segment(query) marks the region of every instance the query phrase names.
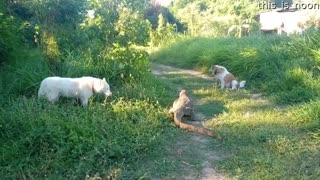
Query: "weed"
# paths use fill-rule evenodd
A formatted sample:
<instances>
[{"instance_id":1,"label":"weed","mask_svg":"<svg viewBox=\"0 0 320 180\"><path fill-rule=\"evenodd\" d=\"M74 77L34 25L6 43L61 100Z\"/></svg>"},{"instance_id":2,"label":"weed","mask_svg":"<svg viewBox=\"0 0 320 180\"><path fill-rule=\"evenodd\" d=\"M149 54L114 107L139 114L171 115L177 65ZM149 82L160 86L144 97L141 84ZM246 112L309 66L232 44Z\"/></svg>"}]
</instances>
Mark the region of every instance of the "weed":
<instances>
[{"instance_id":1,"label":"weed","mask_svg":"<svg viewBox=\"0 0 320 180\"><path fill-rule=\"evenodd\" d=\"M288 37L266 36L251 36L243 38L221 38L215 39L195 38L175 43L165 47L158 51L153 53L152 60L156 62L173 65L180 67L196 69L200 69L207 73L211 64L218 64L224 66L240 80L247 80L249 89L264 92L273 97L276 102L284 104L289 103L294 103L307 102L319 96L318 76L319 72L317 63L319 42L319 32L289 38Z\"/></svg>"}]
</instances>

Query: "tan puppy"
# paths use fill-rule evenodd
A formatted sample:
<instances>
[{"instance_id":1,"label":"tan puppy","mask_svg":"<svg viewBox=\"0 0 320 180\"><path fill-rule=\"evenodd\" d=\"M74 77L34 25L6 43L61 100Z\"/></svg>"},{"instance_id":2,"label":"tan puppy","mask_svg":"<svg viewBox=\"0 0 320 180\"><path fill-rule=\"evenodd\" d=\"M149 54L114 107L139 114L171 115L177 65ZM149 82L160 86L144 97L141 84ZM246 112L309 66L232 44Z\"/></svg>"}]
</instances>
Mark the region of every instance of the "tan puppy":
<instances>
[{"instance_id":1,"label":"tan puppy","mask_svg":"<svg viewBox=\"0 0 320 180\"><path fill-rule=\"evenodd\" d=\"M231 73L224 67L219 65L212 65L209 70L209 71L220 83L221 89L227 88L230 87L233 89L239 88L243 88L245 85L246 81L241 81L239 84L235 76Z\"/></svg>"}]
</instances>

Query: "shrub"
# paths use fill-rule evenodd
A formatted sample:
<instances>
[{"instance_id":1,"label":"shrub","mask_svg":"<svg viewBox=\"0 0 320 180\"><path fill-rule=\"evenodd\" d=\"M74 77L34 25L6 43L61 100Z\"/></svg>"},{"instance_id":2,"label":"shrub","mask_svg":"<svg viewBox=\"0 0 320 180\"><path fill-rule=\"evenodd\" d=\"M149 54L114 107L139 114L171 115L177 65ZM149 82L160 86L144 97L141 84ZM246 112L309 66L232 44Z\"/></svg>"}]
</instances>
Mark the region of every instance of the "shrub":
<instances>
[{"instance_id":1,"label":"shrub","mask_svg":"<svg viewBox=\"0 0 320 180\"><path fill-rule=\"evenodd\" d=\"M319 42L320 38L319 31L311 34L306 34L302 36L285 37L277 36L254 36L242 38L218 38L214 39L198 38L194 38L183 41L179 41L169 46L164 47L159 51L153 53L152 57L153 61L175 65L180 67L202 69L206 74L211 64L218 64L224 66L241 80L247 80L248 88L269 94L279 103L294 103L305 102L320 96L318 79L319 71Z\"/></svg>"}]
</instances>

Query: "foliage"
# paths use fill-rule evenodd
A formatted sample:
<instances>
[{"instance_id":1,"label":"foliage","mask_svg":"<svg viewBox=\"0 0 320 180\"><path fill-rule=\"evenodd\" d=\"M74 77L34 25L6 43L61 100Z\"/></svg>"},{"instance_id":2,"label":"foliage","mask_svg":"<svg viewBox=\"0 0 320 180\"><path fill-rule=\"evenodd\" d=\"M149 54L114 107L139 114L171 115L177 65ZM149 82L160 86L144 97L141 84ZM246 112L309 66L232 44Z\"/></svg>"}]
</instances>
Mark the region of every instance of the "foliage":
<instances>
[{"instance_id":1,"label":"foliage","mask_svg":"<svg viewBox=\"0 0 320 180\"><path fill-rule=\"evenodd\" d=\"M55 39L54 35L53 35L46 31L45 30L42 34L42 45L44 49L44 52L48 61L49 61L49 64L53 65L58 63L59 62L60 54L59 46L58 46L56 38Z\"/></svg>"},{"instance_id":2,"label":"foliage","mask_svg":"<svg viewBox=\"0 0 320 180\"><path fill-rule=\"evenodd\" d=\"M0 129L1 149L0 172L1 176L11 178L62 178L77 179L98 174L105 177L113 173L113 169L119 168L125 171L142 156L146 155L155 149L162 140L161 136L165 136L163 130L168 124L166 118L165 109L161 107L158 101L164 104L167 97L163 85L149 76L149 61L147 53L140 46L146 45L151 27L150 23L143 19L144 10L138 13L137 9L144 7L144 3L140 0L135 2L122 0L116 1L107 0L87 1L20 1L6 3L10 12L0 14L1 55L7 58L6 63L0 70L0 93L4 96L0 96ZM75 101L62 99L59 103L53 104L35 99L41 80L49 76L56 76L75 77L86 76L105 77L110 85L114 98L108 99L107 104L98 104L103 100L98 96L93 97L88 108L83 108ZM94 10L94 16L88 16L86 10ZM139 178L142 174L134 174ZM36 40L36 44L29 45Z\"/></svg>"},{"instance_id":3,"label":"foliage","mask_svg":"<svg viewBox=\"0 0 320 180\"><path fill-rule=\"evenodd\" d=\"M9 61L12 57L14 53L14 47L18 45L21 40L18 36L15 36L20 33L19 26L18 22L16 24L16 19L12 16L8 16L8 14L4 12L4 9L2 4L0 4L0 53L0 65L5 62Z\"/></svg>"},{"instance_id":4,"label":"foliage","mask_svg":"<svg viewBox=\"0 0 320 180\"><path fill-rule=\"evenodd\" d=\"M171 89L177 89L184 87L188 88L189 94L197 104L194 111L200 113L206 121L203 121L203 125L222 135L225 139L225 143L221 146L215 146L217 142L205 137L197 137L197 142L194 141L195 135L180 135L178 140L172 141L161 153L165 154L159 157L162 159L167 158L168 159L165 163L161 161L159 167L156 167L156 172L161 175L158 179L167 179L178 177L182 174L200 174L192 179L201 179L203 170L209 166L203 166L204 162L209 162L218 174L228 179L281 179L284 177L290 179L317 179L320 174L320 165L317 160L320 158L320 154L318 150L320 146L319 105L319 100L304 103L289 105L278 105L271 101L271 99L260 93L259 89L254 93L251 88L238 90L234 91L228 90L221 91L212 80L170 68L166 68L161 76ZM182 156L177 153L173 153L172 150L180 149ZM166 170L170 167L175 170ZM244 62L241 58L239 63ZM199 141L200 145L195 147ZM185 163L178 162L183 160ZM151 172L148 168L147 172ZM248 55L250 51L245 54ZM151 160L157 159L156 157Z\"/></svg>"},{"instance_id":5,"label":"foliage","mask_svg":"<svg viewBox=\"0 0 320 180\"><path fill-rule=\"evenodd\" d=\"M19 9L23 8L27 8L28 12L29 10L31 14L34 14L34 17L37 22L45 26L50 26L51 24L62 23L76 23L81 15L84 11L84 6L86 2L85 0L58 0L34 1L18 0L16 1L10 2L9 6L11 5L20 6Z\"/></svg>"},{"instance_id":6,"label":"foliage","mask_svg":"<svg viewBox=\"0 0 320 180\"><path fill-rule=\"evenodd\" d=\"M247 0L243 0L237 3L219 0L176 0L170 9L158 9L143 0L48 0L42 1L26 0L1 1L0 8L0 108L0 176L13 179L77 179L95 177L110 178L137 179L147 177L144 167L148 170L157 171L159 167L171 171L175 170L174 165L170 165L162 153L163 143L175 143L180 136L174 135L167 119L166 108L176 93L176 86L186 79L177 79L172 83L151 77L149 70L150 66L148 54L142 49L148 44L154 46L163 45L168 46L153 56L156 61L169 63L186 68L191 66L205 70L213 63L224 65L241 79L246 79L250 90L264 92L278 102L286 104L306 102L300 106L292 107L288 113L267 108L253 117L241 110L261 107L244 100L239 102L232 92L224 94L214 89L203 92L201 81L190 79L189 87L196 86L193 92L196 97L206 96L205 102L212 98L220 98L220 103L213 102L204 103L200 108L207 115L215 115L222 123L218 127L220 131L231 136L224 152L237 152L235 158L220 165L233 176L242 178L244 172L250 172L254 166L272 174L277 170L281 170L276 176L285 175L288 159L295 157L295 165L306 161L306 167L294 166L291 171L304 170L303 176L312 178L315 173L309 173L319 168L317 164L296 155L302 152L318 147L314 140L319 138L318 102L307 103L308 101L319 97L319 33L298 37L262 37L206 39L202 38L186 39L171 46L167 45L182 36L176 32L185 32L191 36L242 36L243 28L249 23L251 31L255 24L254 16L257 11L255 4ZM49 76L62 76L73 77L86 76L105 77L110 85L113 96L103 103L100 96L91 97L88 108L80 107L76 100L62 99L55 105L35 98L41 79ZM257 159L247 159L247 151L258 153ZM262 177L266 174L247 173L249 178ZM294 123L289 129L285 126L279 129L279 124L286 124ZM305 153L303 155L317 158L319 154ZM150 156L157 154L159 159L154 161ZM268 159L269 153L280 158ZM282 156L288 148L292 154ZM148 167L144 160L156 166ZM280 162L273 168L269 164ZM211 82L208 87L213 88ZM241 167L239 171L234 167Z\"/></svg>"},{"instance_id":7,"label":"foliage","mask_svg":"<svg viewBox=\"0 0 320 180\"><path fill-rule=\"evenodd\" d=\"M14 56L18 59L13 64L13 62L8 65L4 66L0 71L1 78L2 82L2 87L0 87L0 92L7 97L10 96L17 96L24 95L29 96L33 95L33 96L37 94L37 90L39 86L41 80L48 76L53 75L47 62L44 60L42 52L37 49L28 49L28 48L22 51L19 51L19 55ZM25 61L17 61L21 59Z\"/></svg>"},{"instance_id":8,"label":"foliage","mask_svg":"<svg viewBox=\"0 0 320 180\"><path fill-rule=\"evenodd\" d=\"M146 101L129 101L121 98L113 101L105 106L98 104L91 104L89 108L83 108L69 103L62 105L52 105L48 103L40 103L34 98L27 99L23 98L19 98L8 103L2 104L0 119L1 129L0 137L2 146L1 147L0 174L4 175L8 178L18 178L22 176L28 178L60 178L79 179L83 178L87 175L94 175L98 173L103 177L107 177L111 172L113 168L120 168L124 171L127 169L126 164L134 162L139 156L153 149L157 143L161 142L160 137L164 128L167 124L163 118L164 113L158 105L154 105Z\"/></svg>"},{"instance_id":9,"label":"foliage","mask_svg":"<svg viewBox=\"0 0 320 180\"><path fill-rule=\"evenodd\" d=\"M206 36L215 37L229 35L234 35L227 32L236 31L235 35L240 36L244 33L240 31L245 31L248 33L256 28L255 16L259 10L257 4L258 1L251 2L253 1L244 0L234 3L234 1L216 0L215 1L201 0L194 1L176 0L171 8L174 14L178 19L180 21L186 25L188 29L188 34L192 36Z\"/></svg>"},{"instance_id":10,"label":"foliage","mask_svg":"<svg viewBox=\"0 0 320 180\"><path fill-rule=\"evenodd\" d=\"M172 12L167 8L162 6L156 5L152 5L154 6L149 7L145 13L146 20L147 19L148 19L152 25L152 28L155 29L157 28L159 24L158 25L160 14L161 14L163 18L164 18L166 22L172 25L175 25L177 29L177 31L182 32L186 29L185 28Z\"/></svg>"},{"instance_id":11,"label":"foliage","mask_svg":"<svg viewBox=\"0 0 320 180\"><path fill-rule=\"evenodd\" d=\"M305 103L300 105L296 107L292 107L291 112L291 116L294 117L294 123L301 126L303 129L308 130L310 134L315 135L320 135L320 108L318 100L314 100L309 103Z\"/></svg>"},{"instance_id":12,"label":"foliage","mask_svg":"<svg viewBox=\"0 0 320 180\"><path fill-rule=\"evenodd\" d=\"M210 39L200 38L195 38L178 42L163 48L157 53L152 54L154 61L165 63L173 64L180 67L200 68L206 71L211 64L219 64L226 67L241 80L246 79L249 87L255 90L262 91L272 96L277 102L284 103L295 103L308 101L315 98L320 97L318 78L319 71L318 66L319 32L290 38L285 37L267 36L256 36L239 39L231 38Z\"/></svg>"},{"instance_id":13,"label":"foliage","mask_svg":"<svg viewBox=\"0 0 320 180\"><path fill-rule=\"evenodd\" d=\"M150 33L150 46L153 47L159 47L160 45L164 45L167 43L169 43L176 39L177 34L177 27L174 25L172 25L165 20L162 14L159 14L158 21L157 25L158 24L157 28Z\"/></svg>"},{"instance_id":14,"label":"foliage","mask_svg":"<svg viewBox=\"0 0 320 180\"><path fill-rule=\"evenodd\" d=\"M134 12L133 10L123 7L119 12L119 16L118 20L115 25L115 29L118 31L117 41L123 45L128 45L132 44L141 45L146 45L149 39L148 34L151 28L151 24L147 20L143 20L143 19L142 15L137 12Z\"/></svg>"}]
</instances>

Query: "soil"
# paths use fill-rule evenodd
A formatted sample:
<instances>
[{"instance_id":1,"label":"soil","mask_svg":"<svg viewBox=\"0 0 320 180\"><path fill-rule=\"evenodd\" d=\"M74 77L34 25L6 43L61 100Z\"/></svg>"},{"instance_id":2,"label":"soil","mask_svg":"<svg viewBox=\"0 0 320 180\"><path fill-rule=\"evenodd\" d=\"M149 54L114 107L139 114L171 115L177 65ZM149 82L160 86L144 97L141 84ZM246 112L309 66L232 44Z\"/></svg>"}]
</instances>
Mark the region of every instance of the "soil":
<instances>
[{"instance_id":1,"label":"soil","mask_svg":"<svg viewBox=\"0 0 320 180\"><path fill-rule=\"evenodd\" d=\"M216 162L224 160L225 155L222 154L215 150L216 146L212 145L212 141L216 141L211 138L211 137L190 133L190 136L178 138L178 140L175 145L170 146L168 152L173 152L172 156L177 160L179 164L178 167L181 168L177 171L184 175L179 177L176 176L174 179L196 180L219 180L230 179L223 173L218 171L215 167ZM198 71L181 69L169 66L157 64L152 64L152 73L164 79L171 78L164 75L173 73L179 75L186 75L200 78L205 79L209 81L214 81L212 77L205 75ZM197 126L202 126L202 124L206 118L205 115L198 111L195 115L195 121L191 121L187 122ZM195 102L195 106L197 106L197 99L192 98ZM179 85L177 85L177 93L179 89Z\"/></svg>"}]
</instances>

